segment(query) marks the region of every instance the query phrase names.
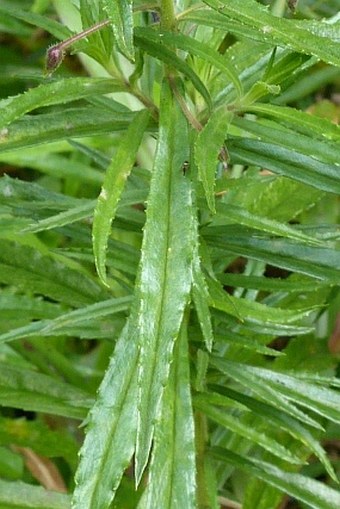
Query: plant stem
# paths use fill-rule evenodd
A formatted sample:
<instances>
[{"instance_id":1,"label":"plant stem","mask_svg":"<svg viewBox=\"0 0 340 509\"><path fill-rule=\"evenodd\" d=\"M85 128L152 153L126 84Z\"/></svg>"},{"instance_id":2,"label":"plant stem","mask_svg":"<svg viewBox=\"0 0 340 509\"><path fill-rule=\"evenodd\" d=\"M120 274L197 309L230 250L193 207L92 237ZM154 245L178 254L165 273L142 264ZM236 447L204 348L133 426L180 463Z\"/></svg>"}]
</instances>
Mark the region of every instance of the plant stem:
<instances>
[{"instance_id":1,"label":"plant stem","mask_svg":"<svg viewBox=\"0 0 340 509\"><path fill-rule=\"evenodd\" d=\"M112 22L108 19L106 19L90 27L79 33L78 33L63 41L56 45L60 48L58 49L64 50L66 49L79 40L80 40L108 25Z\"/></svg>"},{"instance_id":2,"label":"plant stem","mask_svg":"<svg viewBox=\"0 0 340 509\"><path fill-rule=\"evenodd\" d=\"M66 49L76 42L101 29L111 23L111 21L107 19L100 22L92 26L81 32L76 34L65 40L49 48L47 52L46 59L46 71L47 75L51 75L57 68L61 63L65 55Z\"/></svg>"},{"instance_id":3,"label":"plant stem","mask_svg":"<svg viewBox=\"0 0 340 509\"><path fill-rule=\"evenodd\" d=\"M172 31L176 21L174 6L173 0L161 0L161 23L160 23L162 31Z\"/></svg>"},{"instance_id":4,"label":"plant stem","mask_svg":"<svg viewBox=\"0 0 340 509\"><path fill-rule=\"evenodd\" d=\"M211 507L209 494L207 489L206 468L206 453L205 455L206 443L207 432L206 417L200 412L196 412L195 417L195 425L196 447L196 458L197 478L196 476L197 484L197 499L198 509L208 509Z\"/></svg>"}]
</instances>

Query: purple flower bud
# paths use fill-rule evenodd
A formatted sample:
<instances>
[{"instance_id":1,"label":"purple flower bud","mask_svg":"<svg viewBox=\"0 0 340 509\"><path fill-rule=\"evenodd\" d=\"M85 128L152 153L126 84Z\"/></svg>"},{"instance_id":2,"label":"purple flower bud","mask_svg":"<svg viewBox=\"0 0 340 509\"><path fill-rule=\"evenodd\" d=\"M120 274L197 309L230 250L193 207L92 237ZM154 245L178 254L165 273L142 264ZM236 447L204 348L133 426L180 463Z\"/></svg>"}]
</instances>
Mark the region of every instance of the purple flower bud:
<instances>
[{"instance_id":1,"label":"purple flower bud","mask_svg":"<svg viewBox=\"0 0 340 509\"><path fill-rule=\"evenodd\" d=\"M65 55L64 51L58 46L60 45L57 45L50 47L47 52L46 58L46 62L45 66L47 75L50 75L56 70L61 63Z\"/></svg>"}]
</instances>

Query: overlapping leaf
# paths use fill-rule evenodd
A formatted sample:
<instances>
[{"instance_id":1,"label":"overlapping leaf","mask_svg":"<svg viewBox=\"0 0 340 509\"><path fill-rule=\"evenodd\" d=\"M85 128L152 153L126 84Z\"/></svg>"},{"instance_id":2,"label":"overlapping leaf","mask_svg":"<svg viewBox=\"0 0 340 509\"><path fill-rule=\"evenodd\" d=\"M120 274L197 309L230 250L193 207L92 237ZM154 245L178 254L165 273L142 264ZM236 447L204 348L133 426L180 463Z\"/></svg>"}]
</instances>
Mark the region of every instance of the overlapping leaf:
<instances>
[{"instance_id":1,"label":"overlapping leaf","mask_svg":"<svg viewBox=\"0 0 340 509\"><path fill-rule=\"evenodd\" d=\"M319 32L315 29L315 25L309 26L308 24L296 23L292 20L277 17L273 15L264 7L254 0L238 0L234 1L226 0L205 0L205 3L217 11L220 15L240 22L251 29L260 32L262 41L275 45L283 45L295 51L316 56L333 65L340 65L340 60L339 55L340 43L336 40L332 41L328 38L322 35L322 26L325 22L319 22L320 28Z\"/></svg>"},{"instance_id":2,"label":"overlapping leaf","mask_svg":"<svg viewBox=\"0 0 340 509\"><path fill-rule=\"evenodd\" d=\"M172 359L174 343L178 335L185 307L188 302L192 279L192 254L196 237L196 223L193 210L191 182L183 173L183 166L189 157L189 149L186 120L168 85L163 85L159 138L147 210L147 217L144 232L139 278L136 297L139 303L138 314L141 356L139 367L139 395L138 399L139 415L136 458L136 476L139 480L148 460L154 429L155 420L159 418L163 388L167 380Z\"/></svg>"},{"instance_id":3,"label":"overlapping leaf","mask_svg":"<svg viewBox=\"0 0 340 509\"><path fill-rule=\"evenodd\" d=\"M116 40L116 42L121 52L130 60L134 61L133 29L133 5L131 0L119 0L115 1L107 0L103 0L103 6L109 17L112 22L113 30Z\"/></svg>"},{"instance_id":4,"label":"overlapping leaf","mask_svg":"<svg viewBox=\"0 0 340 509\"><path fill-rule=\"evenodd\" d=\"M49 413L77 419L83 419L92 403L92 399L84 392L75 388L71 385L46 375L41 374L32 370L8 366L2 362L0 374L0 404L4 406L18 408L25 410Z\"/></svg>"},{"instance_id":5,"label":"overlapping leaf","mask_svg":"<svg viewBox=\"0 0 340 509\"><path fill-rule=\"evenodd\" d=\"M176 509L196 509L196 478L194 421L192 412L188 355L188 346L186 334L186 324L185 322L175 346L174 357L168 383L164 393L161 417L156 429L148 482L148 485L137 509L155 509L169 507Z\"/></svg>"},{"instance_id":6,"label":"overlapping leaf","mask_svg":"<svg viewBox=\"0 0 340 509\"><path fill-rule=\"evenodd\" d=\"M135 438L137 426L137 410L136 406L137 392L137 368L139 357L137 339L136 316L133 311L129 321L116 345L115 351L100 387L97 399L90 412L85 440L81 450L81 460L76 476L76 487L73 497L73 509L105 509L109 507L124 471L128 466L135 448Z\"/></svg>"},{"instance_id":7,"label":"overlapping leaf","mask_svg":"<svg viewBox=\"0 0 340 509\"><path fill-rule=\"evenodd\" d=\"M0 480L0 506L5 507L8 509L15 509L19 508L26 509L70 509L70 499L68 495L46 490L44 488L21 482L7 482L3 480Z\"/></svg>"},{"instance_id":8,"label":"overlapping leaf","mask_svg":"<svg viewBox=\"0 0 340 509\"><path fill-rule=\"evenodd\" d=\"M135 162L137 152L143 135L148 123L149 115L147 111L143 111L136 116L134 121L127 130L107 171L94 213L93 227L92 232L95 261L98 274L103 283L107 284L105 267L107 243L110 231L111 224L115 216L117 206L127 178Z\"/></svg>"},{"instance_id":9,"label":"overlapping leaf","mask_svg":"<svg viewBox=\"0 0 340 509\"><path fill-rule=\"evenodd\" d=\"M333 509L340 504L340 496L339 492L318 481L302 475L283 471L271 464L256 459L242 456L225 449L219 448L212 448L211 453L215 459L233 464L239 468L263 480L273 486L305 503L315 509Z\"/></svg>"}]
</instances>

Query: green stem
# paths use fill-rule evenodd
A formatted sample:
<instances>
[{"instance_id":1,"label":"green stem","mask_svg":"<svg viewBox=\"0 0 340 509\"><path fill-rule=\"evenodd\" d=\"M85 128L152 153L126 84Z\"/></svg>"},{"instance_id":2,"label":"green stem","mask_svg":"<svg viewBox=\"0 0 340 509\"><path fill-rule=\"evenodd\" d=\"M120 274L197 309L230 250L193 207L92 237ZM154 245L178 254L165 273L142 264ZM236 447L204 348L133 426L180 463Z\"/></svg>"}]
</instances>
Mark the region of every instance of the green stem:
<instances>
[{"instance_id":1,"label":"green stem","mask_svg":"<svg viewBox=\"0 0 340 509\"><path fill-rule=\"evenodd\" d=\"M209 493L207 487L206 462L206 450L207 428L206 417L200 412L196 412L195 417L195 426L196 448L196 462L197 474L196 478L197 484L197 497L198 509L210 509L211 507Z\"/></svg>"},{"instance_id":2,"label":"green stem","mask_svg":"<svg viewBox=\"0 0 340 509\"><path fill-rule=\"evenodd\" d=\"M276 0L272 6L271 10L273 15L279 17L283 17L287 6L286 1L287 0Z\"/></svg>"},{"instance_id":3,"label":"green stem","mask_svg":"<svg viewBox=\"0 0 340 509\"><path fill-rule=\"evenodd\" d=\"M161 0L161 23L160 23L162 31L172 31L176 22L175 12L173 0Z\"/></svg>"}]
</instances>

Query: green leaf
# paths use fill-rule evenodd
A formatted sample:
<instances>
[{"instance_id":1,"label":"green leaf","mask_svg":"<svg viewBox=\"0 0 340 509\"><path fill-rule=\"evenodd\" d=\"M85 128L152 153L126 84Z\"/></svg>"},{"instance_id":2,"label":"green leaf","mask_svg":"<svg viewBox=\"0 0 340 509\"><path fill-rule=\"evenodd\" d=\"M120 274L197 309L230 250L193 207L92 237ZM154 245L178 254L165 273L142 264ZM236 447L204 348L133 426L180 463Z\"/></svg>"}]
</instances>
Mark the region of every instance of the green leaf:
<instances>
[{"instance_id":1,"label":"green leaf","mask_svg":"<svg viewBox=\"0 0 340 509\"><path fill-rule=\"evenodd\" d=\"M23 314L25 319L43 319L41 318L49 319L54 318L62 312L62 307L57 304L46 301L40 297L36 298L28 295L18 295L7 292L2 289L0 296L0 312L4 318L10 319L12 316L17 317L20 312Z\"/></svg>"},{"instance_id":2,"label":"green leaf","mask_svg":"<svg viewBox=\"0 0 340 509\"><path fill-rule=\"evenodd\" d=\"M212 365L223 372L226 375L236 380L249 390L256 394L259 399L265 402L270 402L272 406L277 408L279 410L285 412L298 420L315 428L321 430L323 429L319 423L300 410L288 401L283 395L271 388L268 384L264 384L246 371L243 371L243 364L239 364L217 357L211 359Z\"/></svg>"},{"instance_id":3,"label":"green leaf","mask_svg":"<svg viewBox=\"0 0 340 509\"><path fill-rule=\"evenodd\" d=\"M255 428L251 428L248 424L244 423L239 416L234 416L227 410L216 407L214 404L213 394L203 394L196 397L194 401L194 406L212 420L221 426L226 428L263 448L272 454L287 462L295 464L302 464L304 463L299 457L294 455L277 441L265 434L265 432L259 431ZM221 400L218 404L222 404Z\"/></svg>"},{"instance_id":4,"label":"green leaf","mask_svg":"<svg viewBox=\"0 0 340 509\"><path fill-rule=\"evenodd\" d=\"M93 240L93 247L96 266L98 274L102 282L107 286L106 266L105 268L107 244L111 228L111 224L114 218L119 200L125 184L135 162L137 152L149 119L149 112L145 110L137 114L134 121L127 130L118 147L114 157L107 170L103 185L97 203L94 214L92 234Z\"/></svg>"},{"instance_id":5,"label":"green leaf","mask_svg":"<svg viewBox=\"0 0 340 509\"><path fill-rule=\"evenodd\" d=\"M228 149L233 163L239 164L254 165L271 170L276 173L287 176L293 179L306 184L331 193L340 193L340 181L339 172L335 166L319 161L314 158L281 146L277 144L246 138L234 138L229 140Z\"/></svg>"},{"instance_id":6,"label":"green leaf","mask_svg":"<svg viewBox=\"0 0 340 509\"><path fill-rule=\"evenodd\" d=\"M265 7L253 0L236 0L232 2L225 0L204 0L206 4L216 10L220 15L244 24L246 28L256 29L261 35L261 41L274 45L283 46L295 51L309 55L313 55L333 65L340 65L340 43L337 41L332 41L327 37L322 36L316 33L315 27L319 26L319 34L323 33L323 28L328 26L324 21L316 22L312 25L297 23L293 20L290 20L272 15Z\"/></svg>"},{"instance_id":7,"label":"green leaf","mask_svg":"<svg viewBox=\"0 0 340 509\"><path fill-rule=\"evenodd\" d=\"M265 402L260 401L240 392L235 391L227 387L212 385L211 389L237 401L244 405L259 417L275 427L279 426L279 428L287 432L293 437L298 440L313 452L323 464L330 477L336 482L339 482L326 453L318 441L309 430L296 420L286 413Z\"/></svg>"},{"instance_id":8,"label":"green leaf","mask_svg":"<svg viewBox=\"0 0 340 509\"><path fill-rule=\"evenodd\" d=\"M202 270L201 263L199 257L198 250L197 247L194 254L193 267L193 274L192 291L193 299L201 329L207 349L211 352L214 340L214 336L209 305L209 293L208 288L203 271Z\"/></svg>"},{"instance_id":9,"label":"green leaf","mask_svg":"<svg viewBox=\"0 0 340 509\"><path fill-rule=\"evenodd\" d=\"M214 363L219 365L220 368L227 372L232 376L237 378L239 375L243 378L253 379L257 381L261 381L268 385L278 393L281 393L285 398L309 409L335 422L340 422L340 395L334 390L304 381L299 376L298 378L284 373L242 364L237 364L231 361L219 359L219 360L214 359Z\"/></svg>"},{"instance_id":10,"label":"green leaf","mask_svg":"<svg viewBox=\"0 0 340 509\"><path fill-rule=\"evenodd\" d=\"M269 322L280 323L284 325L289 324L300 319L308 314L311 310L282 309L268 306L259 302L247 300L243 298L239 298L228 294L216 280L209 279L208 284L210 295L210 305L213 307L247 322L247 321L265 325Z\"/></svg>"},{"instance_id":11,"label":"green leaf","mask_svg":"<svg viewBox=\"0 0 340 509\"><path fill-rule=\"evenodd\" d=\"M244 364L237 366L227 361L223 361L226 370L230 368L236 373L238 369L248 376L267 384L288 399L335 422L340 423L340 395L334 390L304 381L300 378L280 372L275 372L271 370L250 366Z\"/></svg>"},{"instance_id":12,"label":"green leaf","mask_svg":"<svg viewBox=\"0 0 340 509\"><path fill-rule=\"evenodd\" d=\"M139 361L138 334L136 319L136 313L132 311L130 318L117 343L108 368L100 386L97 399L89 414L85 440L80 453L80 463L76 475L76 487L74 492L72 508L77 509L108 509L117 489L124 471L128 466L134 452L137 423L137 410L136 406L137 394L137 366Z\"/></svg>"},{"instance_id":13,"label":"green leaf","mask_svg":"<svg viewBox=\"0 0 340 509\"><path fill-rule=\"evenodd\" d=\"M0 258L0 281L9 284L15 284L18 288L25 289L32 293L45 295L57 301L63 302L75 307L80 307L98 300L102 300L109 295L103 290L95 280L85 273L83 269L78 271L66 264L65 261L38 251L30 247L2 239L1 243Z\"/></svg>"},{"instance_id":14,"label":"green leaf","mask_svg":"<svg viewBox=\"0 0 340 509\"><path fill-rule=\"evenodd\" d=\"M255 352L265 355L270 356L280 356L285 355L284 353L265 346L259 342L252 338L238 334L234 332L223 331L223 334L216 334L215 336L216 342L221 344L228 343L234 346L240 347ZM1 335L0 340L1 342Z\"/></svg>"},{"instance_id":15,"label":"green leaf","mask_svg":"<svg viewBox=\"0 0 340 509\"><path fill-rule=\"evenodd\" d=\"M20 482L7 482L0 479L0 507L4 509L69 509L71 508L69 496L26 483Z\"/></svg>"},{"instance_id":16,"label":"green leaf","mask_svg":"<svg viewBox=\"0 0 340 509\"><path fill-rule=\"evenodd\" d=\"M251 474L310 506L315 509L333 509L340 505L340 496L339 492L318 481L302 475L284 471L271 464L259 460L254 458L244 457L233 452L222 448L215 447L211 449L211 455L217 460L229 463L246 472Z\"/></svg>"},{"instance_id":17,"label":"green leaf","mask_svg":"<svg viewBox=\"0 0 340 509\"><path fill-rule=\"evenodd\" d=\"M81 44L82 45L86 53L107 68L109 62L112 55L114 44L114 36L111 24L93 33L88 37L86 43L84 39L76 44L77 50ZM90 28L100 22L107 21L108 16L104 9L104 2L94 2L90 0L80 0L79 5L82 25L84 29Z\"/></svg>"},{"instance_id":18,"label":"green leaf","mask_svg":"<svg viewBox=\"0 0 340 509\"><path fill-rule=\"evenodd\" d=\"M196 509L196 487L195 444L194 424L191 400L188 347L186 332L187 322L184 322L174 349L174 359L171 367L168 384L165 388L162 405L162 411L160 419L156 426L153 451L146 490L137 509L157 509L162 508L183 509Z\"/></svg>"},{"instance_id":19,"label":"green leaf","mask_svg":"<svg viewBox=\"0 0 340 509\"><path fill-rule=\"evenodd\" d=\"M65 39L71 36L72 32L64 25L51 18L34 13L30 11L26 11L22 10L16 6L13 6L8 3L5 5L0 5L0 12L3 12L7 16L16 18L40 28L50 33L58 39Z\"/></svg>"},{"instance_id":20,"label":"green leaf","mask_svg":"<svg viewBox=\"0 0 340 509\"><path fill-rule=\"evenodd\" d=\"M325 193L314 188L285 177L273 175L262 175L258 173L254 176L249 175L246 171L243 177L238 179L221 179L217 181L217 192L224 193L221 202L231 204L236 204L259 216L273 219L282 223L286 223L299 216L302 212L307 210L312 206L318 203Z\"/></svg>"},{"instance_id":21,"label":"green leaf","mask_svg":"<svg viewBox=\"0 0 340 509\"><path fill-rule=\"evenodd\" d=\"M254 259L264 261L269 264L311 276L319 279L323 279L333 284L339 284L340 280L340 267L338 250L324 247L304 246L291 240L267 238L258 238L251 236L249 230L242 230L239 225L236 230L232 228L224 227L218 231L211 227L211 234L206 236L215 248L224 249L238 256L242 255ZM216 232L212 236L212 230Z\"/></svg>"},{"instance_id":22,"label":"green leaf","mask_svg":"<svg viewBox=\"0 0 340 509\"><path fill-rule=\"evenodd\" d=\"M222 56L208 45L193 38L180 33L170 32L163 32L158 34L159 41L163 44L171 46L188 52L207 61L219 70L232 82L239 97L242 96L243 92L242 85L232 65L228 60L227 55Z\"/></svg>"},{"instance_id":23,"label":"green leaf","mask_svg":"<svg viewBox=\"0 0 340 509\"><path fill-rule=\"evenodd\" d=\"M66 225L82 220L92 215L95 203L92 200L90 203L86 202L86 203L62 212L53 216L43 219L27 227L22 230L24 232L37 232L44 231L55 228L59 228Z\"/></svg>"},{"instance_id":24,"label":"green leaf","mask_svg":"<svg viewBox=\"0 0 340 509\"><path fill-rule=\"evenodd\" d=\"M256 289L274 292L297 292L301 293L306 292L314 292L319 289L332 286L328 281L315 281L305 278L283 279L279 278L271 278L259 276L250 276L242 274L225 273L218 276L219 279L224 285L249 289Z\"/></svg>"},{"instance_id":25,"label":"green leaf","mask_svg":"<svg viewBox=\"0 0 340 509\"><path fill-rule=\"evenodd\" d=\"M112 79L100 78L68 78L45 84L32 88L20 95L14 97L3 99L0 103L0 129L17 119L26 113L40 107L69 102L94 95L116 92L121 90L121 85L118 85L116 81Z\"/></svg>"},{"instance_id":26,"label":"green leaf","mask_svg":"<svg viewBox=\"0 0 340 509\"><path fill-rule=\"evenodd\" d=\"M106 12L113 25L113 30L117 45L120 50L129 60L134 61L133 29L133 4L132 0L103 0L103 8Z\"/></svg>"},{"instance_id":27,"label":"green leaf","mask_svg":"<svg viewBox=\"0 0 340 509\"><path fill-rule=\"evenodd\" d=\"M40 153L38 157L34 149L22 151L14 151L10 153L0 153L0 160L5 163L14 165L20 168L30 168L39 171L44 174L52 176L56 178L65 178L79 181L79 174L83 181L97 187L102 184L103 176L99 171L80 161L72 160L64 155L51 153L47 154Z\"/></svg>"},{"instance_id":28,"label":"green leaf","mask_svg":"<svg viewBox=\"0 0 340 509\"><path fill-rule=\"evenodd\" d=\"M308 136L301 133L297 134L296 129L289 129L274 121L259 119L252 121L245 118L235 118L233 124L240 128L244 131L255 135L257 139L272 142L293 151L310 156L320 161L334 165L338 162L338 156L340 147L340 143L336 144L329 141L324 138L322 140L318 140L314 132L310 132Z\"/></svg>"},{"instance_id":29,"label":"green leaf","mask_svg":"<svg viewBox=\"0 0 340 509\"><path fill-rule=\"evenodd\" d=\"M20 367L9 366L4 363L0 363L0 405L8 407L20 408L24 410L41 412L54 414L77 419L82 419L86 416L87 410L92 404L91 398L85 392L75 388L71 385L46 375Z\"/></svg>"},{"instance_id":30,"label":"green leaf","mask_svg":"<svg viewBox=\"0 0 340 509\"><path fill-rule=\"evenodd\" d=\"M224 143L227 136L228 128L233 117L233 113L229 111L224 107L220 107L212 113L207 123L199 134L195 146L195 161L197 165L199 178L202 181L208 206L213 213L215 212L215 198L214 194L215 186L215 178L219 154L223 148Z\"/></svg>"},{"instance_id":31,"label":"green leaf","mask_svg":"<svg viewBox=\"0 0 340 509\"><path fill-rule=\"evenodd\" d=\"M140 268L136 297L139 303L138 312L139 343L141 351L138 380L139 386L139 394L138 398L139 414L136 457L136 477L139 481L148 459L154 431L155 419L159 419L163 389L168 379L174 344L179 332L184 310L188 302L192 279L192 255L196 239L196 220L193 207L191 183L188 177L183 174L183 165L189 158L189 144L186 120L168 85L163 84L161 103L160 130L148 202L146 223L144 231Z\"/></svg>"},{"instance_id":32,"label":"green leaf","mask_svg":"<svg viewBox=\"0 0 340 509\"><path fill-rule=\"evenodd\" d=\"M78 333L81 338L81 334L82 328L86 329L90 327L93 323L100 327L100 318L106 317L124 311L128 310L134 298L127 295L127 297L116 298L103 301L66 313L60 315L54 319L48 320L35 321L25 326L15 329L9 331L0 335L0 344L18 339L38 336L55 336L66 335L73 336L75 332L75 328L79 327ZM91 328L91 334L94 335L93 339L97 336ZM106 337L109 335L109 331L106 331Z\"/></svg>"},{"instance_id":33,"label":"green leaf","mask_svg":"<svg viewBox=\"0 0 340 509\"><path fill-rule=\"evenodd\" d=\"M340 127L325 118L318 117L309 113L302 111L300 111L290 107L278 106L271 104L256 103L247 107L247 110L273 118L281 120L299 132L303 132L311 136L316 136L320 138L324 138L335 141L340 141Z\"/></svg>"},{"instance_id":34,"label":"green leaf","mask_svg":"<svg viewBox=\"0 0 340 509\"><path fill-rule=\"evenodd\" d=\"M236 35L242 40L246 38L257 41L260 43L264 41L263 33L249 25L245 25L236 18L230 19L223 15L210 9L205 9L199 10L189 9L181 15L179 22L189 22L218 29L224 32L229 32Z\"/></svg>"},{"instance_id":35,"label":"green leaf","mask_svg":"<svg viewBox=\"0 0 340 509\"><path fill-rule=\"evenodd\" d=\"M283 223L281 223L272 219L257 215L233 203L226 203L218 202L217 213L216 218L218 222L222 215L224 222L228 222L240 224L261 231L274 235L299 241L303 244L322 245L324 244L317 239L307 235L300 231Z\"/></svg>"},{"instance_id":36,"label":"green leaf","mask_svg":"<svg viewBox=\"0 0 340 509\"><path fill-rule=\"evenodd\" d=\"M0 152L60 140L76 137L89 136L104 134L125 130L134 119L135 113L118 113L90 106L88 107L66 109L62 111L31 116L27 116L14 122L0 131Z\"/></svg>"},{"instance_id":37,"label":"green leaf","mask_svg":"<svg viewBox=\"0 0 340 509\"><path fill-rule=\"evenodd\" d=\"M174 51L170 50L160 42L158 37L153 30L139 27L135 29L134 36L135 42L138 47L152 56L162 61L166 64L176 69L185 75L192 82L194 86L204 99L211 110L211 97L206 87L198 76L186 62L178 57Z\"/></svg>"}]
</instances>

